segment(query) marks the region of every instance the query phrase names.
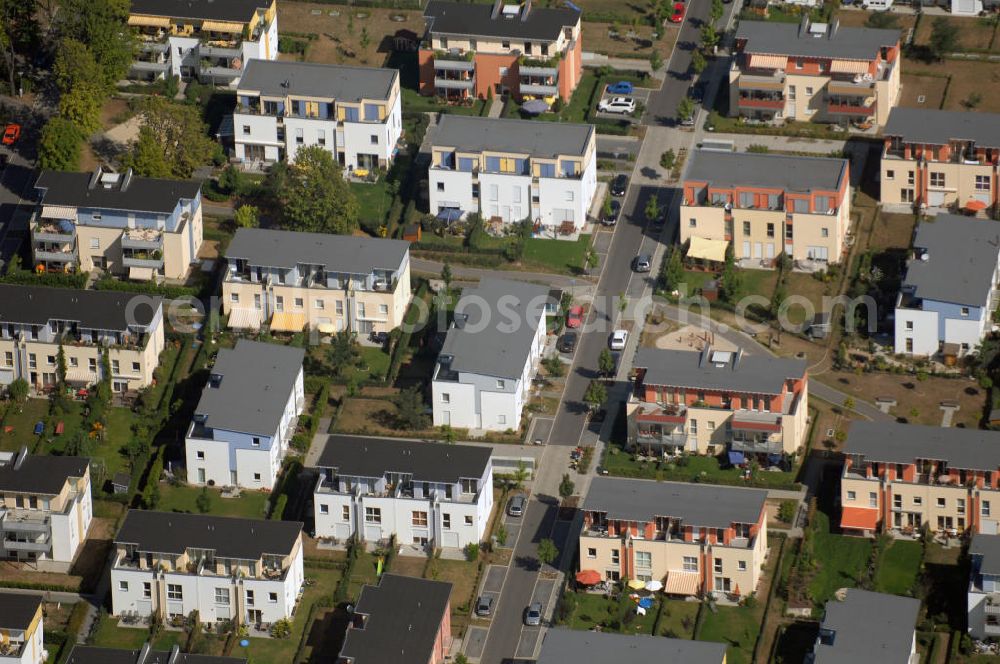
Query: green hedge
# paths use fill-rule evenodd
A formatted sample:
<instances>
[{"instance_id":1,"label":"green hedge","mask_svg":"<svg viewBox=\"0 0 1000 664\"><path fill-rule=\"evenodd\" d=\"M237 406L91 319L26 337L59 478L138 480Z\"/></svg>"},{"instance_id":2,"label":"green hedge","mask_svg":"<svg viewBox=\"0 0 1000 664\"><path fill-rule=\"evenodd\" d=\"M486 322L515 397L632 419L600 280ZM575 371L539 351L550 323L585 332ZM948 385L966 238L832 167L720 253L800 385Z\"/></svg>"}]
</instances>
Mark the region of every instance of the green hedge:
<instances>
[{"instance_id":1,"label":"green hedge","mask_svg":"<svg viewBox=\"0 0 1000 664\"><path fill-rule=\"evenodd\" d=\"M88 276L87 272L68 273L48 272L37 274L27 270L19 270L5 274L0 280L0 283L21 285L44 286L64 288L84 289Z\"/></svg>"},{"instance_id":2,"label":"green hedge","mask_svg":"<svg viewBox=\"0 0 1000 664\"><path fill-rule=\"evenodd\" d=\"M387 382L391 383L395 382L401 366L402 360L408 349L412 338L412 330L419 321L420 309L412 302L404 316L402 328L397 342L394 348L386 378ZM414 302L418 299L422 299L429 289L426 281L421 281L414 295Z\"/></svg>"},{"instance_id":3,"label":"green hedge","mask_svg":"<svg viewBox=\"0 0 1000 664\"><path fill-rule=\"evenodd\" d=\"M188 297L197 297L199 289L183 286L161 285L144 282L121 281L106 275L94 283L95 290L106 290L154 295L158 295L168 299L176 299Z\"/></svg>"}]
</instances>

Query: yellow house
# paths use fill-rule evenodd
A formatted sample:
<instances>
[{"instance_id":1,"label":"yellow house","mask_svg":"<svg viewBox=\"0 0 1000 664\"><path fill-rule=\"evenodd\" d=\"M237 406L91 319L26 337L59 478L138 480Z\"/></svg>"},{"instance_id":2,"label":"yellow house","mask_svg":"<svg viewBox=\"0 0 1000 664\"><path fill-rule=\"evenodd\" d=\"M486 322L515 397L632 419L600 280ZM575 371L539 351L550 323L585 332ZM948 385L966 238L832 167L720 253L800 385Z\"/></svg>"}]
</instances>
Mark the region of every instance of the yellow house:
<instances>
[{"instance_id":1,"label":"yellow house","mask_svg":"<svg viewBox=\"0 0 1000 664\"><path fill-rule=\"evenodd\" d=\"M16 593L0 593L0 664L40 664L47 659L43 641L43 619L41 596Z\"/></svg>"}]
</instances>

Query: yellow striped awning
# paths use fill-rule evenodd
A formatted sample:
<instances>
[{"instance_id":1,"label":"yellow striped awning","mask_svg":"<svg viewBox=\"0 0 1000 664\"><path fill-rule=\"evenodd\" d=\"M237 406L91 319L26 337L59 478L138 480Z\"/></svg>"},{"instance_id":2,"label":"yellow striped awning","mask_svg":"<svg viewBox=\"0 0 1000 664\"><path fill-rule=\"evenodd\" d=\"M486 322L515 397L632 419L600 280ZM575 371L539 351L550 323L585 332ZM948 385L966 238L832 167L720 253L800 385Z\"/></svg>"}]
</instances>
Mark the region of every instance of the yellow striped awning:
<instances>
[{"instance_id":1,"label":"yellow striped awning","mask_svg":"<svg viewBox=\"0 0 1000 664\"><path fill-rule=\"evenodd\" d=\"M239 23L218 21L203 21L201 28L204 31L234 33L242 33L244 28L243 24Z\"/></svg>"},{"instance_id":2,"label":"yellow striped awning","mask_svg":"<svg viewBox=\"0 0 1000 664\"><path fill-rule=\"evenodd\" d=\"M726 251L729 243L725 240L713 240L695 236L690 237L690 245L688 250L687 257L701 259L716 262L725 262Z\"/></svg>"},{"instance_id":3,"label":"yellow striped awning","mask_svg":"<svg viewBox=\"0 0 1000 664\"><path fill-rule=\"evenodd\" d=\"M234 329L244 329L257 330L260 328L263 318L262 311L254 308L240 307L236 307L230 312L228 322L228 327Z\"/></svg>"},{"instance_id":4,"label":"yellow striped awning","mask_svg":"<svg viewBox=\"0 0 1000 664\"><path fill-rule=\"evenodd\" d=\"M170 19L167 17L149 16L137 15L130 15L127 22L129 26L148 27L170 27Z\"/></svg>"},{"instance_id":5,"label":"yellow striped awning","mask_svg":"<svg viewBox=\"0 0 1000 664\"><path fill-rule=\"evenodd\" d=\"M852 74L861 74L868 73L869 69L869 63L865 61L845 60L832 60L830 67L831 73Z\"/></svg>"},{"instance_id":6,"label":"yellow striped awning","mask_svg":"<svg viewBox=\"0 0 1000 664\"><path fill-rule=\"evenodd\" d=\"M787 56L756 54L750 54L750 68L776 69L785 69L787 65Z\"/></svg>"},{"instance_id":7,"label":"yellow striped awning","mask_svg":"<svg viewBox=\"0 0 1000 664\"><path fill-rule=\"evenodd\" d=\"M275 312L272 316L270 327L271 331L290 332L298 332L302 331L306 324L306 318L305 314L288 312Z\"/></svg>"},{"instance_id":8,"label":"yellow striped awning","mask_svg":"<svg viewBox=\"0 0 1000 664\"><path fill-rule=\"evenodd\" d=\"M667 578L667 582L664 591L667 594L680 595L695 595L699 592L700 578L699 573L676 571L669 571Z\"/></svg>"}]
</instances>

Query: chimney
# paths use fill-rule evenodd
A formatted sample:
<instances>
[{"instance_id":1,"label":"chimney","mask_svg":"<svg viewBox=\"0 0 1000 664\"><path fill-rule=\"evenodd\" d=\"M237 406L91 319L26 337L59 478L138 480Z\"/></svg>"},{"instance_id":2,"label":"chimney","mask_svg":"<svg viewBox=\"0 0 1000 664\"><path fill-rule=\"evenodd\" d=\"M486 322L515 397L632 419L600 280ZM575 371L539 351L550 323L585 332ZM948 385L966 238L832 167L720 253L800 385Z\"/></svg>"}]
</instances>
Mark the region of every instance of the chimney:
<instances>
[{"instance_id":1,"label":"chimney","mask_svg":"<svg viewBox=\"0 0 1000 664\"><path fill-rule=\"evenodd\" d=\"M803 37L808 36L809 20L808 15L803 15L802 19L800 23L799 34L799 38Z\"/></svg>"},{"instance_id":2,"label":"chimney","mask_svg":"<svg viewBox=\"0 0 1000 664\"><path fill-rule=\"evenodd\" d=\"M98 167L92 174L88 184L88 189L92 190L96 187L103 173L101 165Z\"/></svg>"},{"instance_id":3,"label":"chimney","mask_svg":"<svg viewBox=\"0 0 1000 664\"><path fill-rule=\"evenodd\" d=\"M734 370L738 369L742 358L743 352L743 347L739 347L734 357L733 366Z\"/></svg>"},{"instance_id":4,"label":"chimney","mask_svg":"<svg viewBox=\"0 0 1000 664\"><path fill-rule=\"evenodd\" d=\"M122 177L120 188L120 192L125 192L130 184L130 182L133 176L133 170L130 166Z\"/></svg>"},{"instance_id":5,"label":"chimney","mask_svg":"<svg viewBox=\"0 0 1000 664\"><path fill-rule=\"evenodd\" d=\"M828 38L833 39L836 35L839 28L839 19L834 19L831 24L828 34Z\"/></svg>"},{"instance_id":6,"label":"chimney","mask_svg":"<svg viewBox=\"0 0 1000 664\"><path fill-rule=\"evenodd\" d=\"M525 0L522 11L520 19L522 22L527 21L530 12L532 8L532 0Z\"/></svg>"},{"instance_id":7,"label":"chimney","mask_svg":"<svg viewBox=\"0 0 1000 664\"><path fill-rule=\"evenodd\" d=\"M491 19L495 20L499 16L503 6L503 0L494 0L493 7L491 13Z\"/></svg>"},{"instance_id":8,"label":"chimney","mask_svg":"<svg viewBox=\"0 0 1000 664\"><path fill-rule=\"evenodd\" d=\"M136 664L145 664L149 656L151 650L151 646L149 642L144 643L137 656Z\"/></svg>"},{"instance_id":9,"label":"chimney","mask_svg":"<svg viewBox=\"0 0 1000 664\"><path fill-rule=\"evenodd\" d=\"M28 451L26 446L22 446L15 460L13 468L15 471L20 469L20 468L28 455Z\"/></svg>"},{"instance_id":10,"label":"chimney","mask_svg":"<svg viewBox=\"0 0 1000 664\"><path fill-rule=\"evenodd\" d=\"M699 359L699 367L703 367L706 361L710 358L711 350L711 344L707 344L702 350Z\"/></svg>"}]
</instances>

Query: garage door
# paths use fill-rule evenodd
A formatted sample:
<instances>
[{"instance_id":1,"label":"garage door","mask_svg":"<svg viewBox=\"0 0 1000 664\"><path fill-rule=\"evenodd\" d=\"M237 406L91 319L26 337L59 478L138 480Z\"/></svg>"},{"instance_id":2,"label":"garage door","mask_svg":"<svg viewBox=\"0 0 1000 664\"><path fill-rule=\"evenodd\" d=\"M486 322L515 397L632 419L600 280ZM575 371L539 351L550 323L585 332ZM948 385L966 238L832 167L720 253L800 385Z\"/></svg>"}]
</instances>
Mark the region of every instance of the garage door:
<instances>
[{"instance_id":1,"label":"garage door","mask_svg":"<svg viewBox=\"0 0 1000 664\"><path fill-rule=\"evenodd\" d=\"M459 544L459 538L457 532L443 532L442 537L442 546L449 547L458 548Z\"/></svg>"},{"instance_id":2,"label":"garage door","mask_svg":"<svg viewBox=\"0 0 1000 664\"><path fill-rule=\"evenodd\" d=\"M334 535L337 539L344 540L348 539L351 535L351 529L350 524L342 523L338 523L340 524L335 524Z\"/></svg>"},{"instance_id":3,"label":"garage door","mask_svg":"<svg viewBox=\"0 0 1000 664\"><path fill-rule=\"evenodd\" d=\"M376 542L380 540L382 536L380 526L376 525L365 525L365 541Z\"/></svg>"},{"instance_id":4,"label":"garage door","mask_svg":"<svg viewBox=\"0 0 1000 664\"><path fill-rule=\"evenodd\" d=\"M938 207L943 205L945 200L945 192L934 191L930 191L928 194L928 202L929 206L934 207Z\"/></svg>"}]
</instances>

